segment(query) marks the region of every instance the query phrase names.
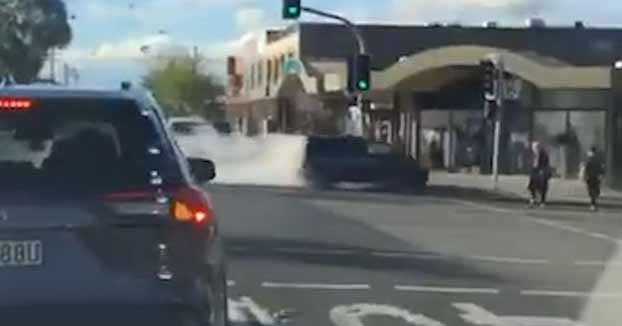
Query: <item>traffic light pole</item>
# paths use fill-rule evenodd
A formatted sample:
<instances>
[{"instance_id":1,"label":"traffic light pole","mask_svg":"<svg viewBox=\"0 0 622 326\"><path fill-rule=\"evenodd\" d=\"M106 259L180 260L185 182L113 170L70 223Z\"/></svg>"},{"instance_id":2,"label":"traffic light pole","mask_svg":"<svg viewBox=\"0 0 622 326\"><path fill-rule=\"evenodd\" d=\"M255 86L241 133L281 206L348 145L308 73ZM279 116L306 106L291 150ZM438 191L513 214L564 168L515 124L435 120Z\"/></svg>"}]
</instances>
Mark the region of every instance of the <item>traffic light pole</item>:
<instances>
[{"instance_id":1,"label":"traffic light pole","mask_svg":"<svg viewBox=\"0 0 622 326\"><path fill-rule=\"evenodd\" d=\"M344 17L331 13L309 7L303 6L301 8L302 11L319 16L336 20L342 22L350 31L353 35L357 43L358 50L358 54L363 55L367 54L367 48L365 40L362 34L357 26L351 21ZM363 112L363 95L361 91L356 94L356 99L357 105L362 115L361 120L362 118L361 124L364 124L365 119ZM361 134L356 136L362 136Z\"/></svg>"},{"instance_id":2,"label":"traffic light pole","mask_svg":"<svg viewBox=\"0 0 622 326\"><path fill-rule=\"evenodd\" d=\"M357 42L359 54L367 54L367 50L366 43L362 35L362 34L358 28L353 22L349 20L344 17L331 13L315 9L310 7L302 6L301 9L304 12L310 13L319 16L332 19L337 20L345 24L349 28L351 32L354 36Z\"/></svg>"},{"instance_id":3,"label":"traffic light pole","mask_svg":"<svg viewBox=\"0 0 622 326\"><path fill-rule=\"evenodd\" d=\"M497 191L499 183L500 147L503 116L504 116L505 89L506 89L504 79L504 65L502 57L500 55L496 64L498 70L497 83L497 104L498 110L495 118L494 131L493 158L492 166L493 182L493 188Z\"/></svg>"}]
</instances>

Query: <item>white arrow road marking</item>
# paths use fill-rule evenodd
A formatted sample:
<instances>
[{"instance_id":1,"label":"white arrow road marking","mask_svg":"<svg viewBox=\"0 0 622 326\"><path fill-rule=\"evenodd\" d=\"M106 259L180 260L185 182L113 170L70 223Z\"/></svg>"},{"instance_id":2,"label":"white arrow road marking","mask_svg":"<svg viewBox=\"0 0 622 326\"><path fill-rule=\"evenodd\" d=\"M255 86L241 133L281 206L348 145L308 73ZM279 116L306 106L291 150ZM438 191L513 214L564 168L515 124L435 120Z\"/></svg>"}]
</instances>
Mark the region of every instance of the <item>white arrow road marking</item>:
<instances>
[{"instance_id":1,"label":"white arrow road marking","mask_svg":"<svg viewBox=\"0 0 622 326\"><path fill-rule=\"evenodd\" d=\"M275 320L267 309L261 307L249 297L242 297L238 300L229 299L228 302L229 310L228 308L230 322L235 323L245 323L252 322L259 325L266 326L276 325Z\"/></svg>"},{"instance_id":2,"label":"white arrow road marking","mask_svg":"<svg viewBox=\"0 0 622 326\"><path fill-rule=\"evenodd\" d=\"M421 314L413 314L406 310L392 306L387 305L367 304L362 304L358 304L337 306L332 309L329 314L331 321L337 326L364 326L362 319L365 317L375 315L391 317L396 318L400 318L410 324L418 326L446 326L444 324Z\"/></svg>"},{"instance_id":3,"label":"white arrow road marking","mask_svg":"<svg viewBox=\"0 0 622 326\"><path fill-rule=\"evenodd\" d=\"M479 306L472 303L454 303L453 306L464 312L459 316L464 320L474 325L497 326L583 326L585 325L566 318L552 317L517 316L498 316L491 312Z\"/></svg>"},{"instance_id":4,"label":"white arrow road marking","mask_svg":"<svg viewBox=\"0 0 622 326\"><path fill-rule=\"evenodd\" d=\"M245 305L240 302L236 300L230 299L228 299L228 313L230 322L235 323L244 323L248 322L248 318L246 313L245 312Z\"/></svg>"}]
</instances>

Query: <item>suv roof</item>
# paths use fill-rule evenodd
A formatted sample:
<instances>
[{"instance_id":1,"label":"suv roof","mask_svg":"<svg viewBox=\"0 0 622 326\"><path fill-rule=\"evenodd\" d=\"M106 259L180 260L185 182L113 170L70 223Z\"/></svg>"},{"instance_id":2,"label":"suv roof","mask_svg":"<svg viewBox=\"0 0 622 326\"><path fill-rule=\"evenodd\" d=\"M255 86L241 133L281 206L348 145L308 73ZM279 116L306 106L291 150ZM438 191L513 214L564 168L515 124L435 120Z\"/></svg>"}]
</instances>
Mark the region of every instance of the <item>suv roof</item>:
<instances>
[{"instance_id":1,"label":"suv roof","mask_svg":"<svg viewBox=\"0 0 622 326\"><path fill-rule=\"evenodd\" d=\"M44 86L39 85L35 86L23 86L18 86L0 87L0 96L30 97L33 98L60 98L69 99L73 98L86 99L90 98L97 99L133 99L141 102L147 98L146 92L142 92L135 90L107 89L85 88L72 88L61 86L48 85Z\"/></svg>"}]
</instances>

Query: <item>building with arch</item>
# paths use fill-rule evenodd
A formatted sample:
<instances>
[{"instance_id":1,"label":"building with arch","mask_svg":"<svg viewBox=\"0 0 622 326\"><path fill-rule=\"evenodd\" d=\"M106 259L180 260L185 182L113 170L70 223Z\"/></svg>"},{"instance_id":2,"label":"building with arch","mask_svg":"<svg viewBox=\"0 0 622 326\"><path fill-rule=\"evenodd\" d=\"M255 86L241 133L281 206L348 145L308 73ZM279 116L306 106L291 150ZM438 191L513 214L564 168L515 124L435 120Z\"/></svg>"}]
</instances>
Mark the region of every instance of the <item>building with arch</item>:
<instances>
[{"instance_id":1,"label":"building with arch","mask_svg":"<svg viewBox=\"0 0 622 326\"><path fill-rule=\"evenodd\" d=\"M503 59L506 74L513 82L515 92L503 109L503 121L501 168L503 173L525 173L530 166L529 144L534 141L544 143L550 151L556 174L564 178L577 178L586 150L595 145L603 152L611 182L620 179L622 167L615 164L622 151L622 108L618 109L619 85L614 64L622 55L622 29L590 28L579 22L575 26L547 27L542 25L504 28L492 23L486 27L460 26L412 26L366 25L360 27L372 56L372 90L366 94L366 135L370 138L390 142L404 153L433 168L453 170L465 169L488 174L491 165L492 125L483 118L482 74L479 65L480 60L492 55ZM347 93L348 59L355 49L355 43L345 26L302 22L280 31L269 31L258 41L255 54L240 53L231 58L230 79L239 81L235 93L230 93L229 117L241 123L249 134L265 131L296 133L338 133L343 130L344 118L351 98Z\"/></svg>"}]
</instances>

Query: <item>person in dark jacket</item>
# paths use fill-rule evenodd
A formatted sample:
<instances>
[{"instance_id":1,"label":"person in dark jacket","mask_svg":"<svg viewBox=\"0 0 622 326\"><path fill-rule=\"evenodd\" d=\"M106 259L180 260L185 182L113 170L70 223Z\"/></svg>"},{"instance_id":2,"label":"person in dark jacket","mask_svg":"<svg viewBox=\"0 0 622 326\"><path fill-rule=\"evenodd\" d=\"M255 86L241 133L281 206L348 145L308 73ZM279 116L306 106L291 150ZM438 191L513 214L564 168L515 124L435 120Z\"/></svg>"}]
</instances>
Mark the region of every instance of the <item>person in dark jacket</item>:
<instances>
[{"instance_id":1,"label":"person in dark jacket","mask_svg":"<svg viewBox=\"0 0 622 326\"><path fill-rule=\"evenodd\" d=\"M529 206L534 207L536 204L538 193L540 196L540 207L545 207L546 203L549 185L549 180L551 177L550 159L548 153L540 143L533 143L533 160L532 167L530 171L530 178L528 186L528 189L531 195Z\"/></svg>"},{"instance_id":2,"label":"person in dark jacket","mask_svg":"<svg viewBox=\"0 0 622 326\"><path fill-rule=\"evenodd\" d=\"M597 202L601 192L601 181L604 174L604 167L600 159L597 154L597 150L594 146L587 152L587 160L585 165L584 176L584 181L585 181L590 199L591 210L596 212L598 204Z\"/></svg>"}]
</instances>

